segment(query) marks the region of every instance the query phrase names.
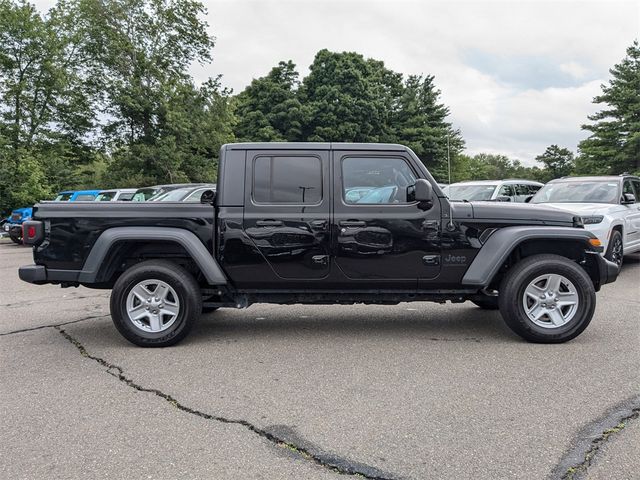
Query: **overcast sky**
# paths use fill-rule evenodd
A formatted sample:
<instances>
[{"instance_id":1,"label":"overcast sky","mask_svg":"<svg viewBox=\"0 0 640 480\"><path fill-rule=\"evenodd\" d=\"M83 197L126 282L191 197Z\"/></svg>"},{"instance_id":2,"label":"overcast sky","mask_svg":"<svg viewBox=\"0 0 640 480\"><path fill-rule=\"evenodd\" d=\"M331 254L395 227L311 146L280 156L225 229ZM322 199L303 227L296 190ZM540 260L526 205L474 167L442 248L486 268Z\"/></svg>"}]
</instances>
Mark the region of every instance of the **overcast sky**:
<instances>
[{"instance_id":1,"label":"overcast sky","mask_svg":"<svg viewBox=\"0 0 640 480\"><path fill-rule=\"evenodd\" d=\"M223 84L239 92L254 78L263 76L280 60L293 60L304 77L317 50L325 48L335 51L356 51L366 56L382 60L390 69L407 74L432 74L442 93L442 100L450 109L450 121L461 130L469 153L490 152L506 154L529 163L551 143L575 150L578 142L587 135L579 127L596 108L591 101L609 77L608 69L624 57L626 48L640 35L640 1L505 1L437 1L309 0L287 1L261 0L204 0L210 31L216 38L212 64L192 68L197 80L223 73ZM39 6L48 6L54 2L38 0Z\"/></svg>"}]
</instances>

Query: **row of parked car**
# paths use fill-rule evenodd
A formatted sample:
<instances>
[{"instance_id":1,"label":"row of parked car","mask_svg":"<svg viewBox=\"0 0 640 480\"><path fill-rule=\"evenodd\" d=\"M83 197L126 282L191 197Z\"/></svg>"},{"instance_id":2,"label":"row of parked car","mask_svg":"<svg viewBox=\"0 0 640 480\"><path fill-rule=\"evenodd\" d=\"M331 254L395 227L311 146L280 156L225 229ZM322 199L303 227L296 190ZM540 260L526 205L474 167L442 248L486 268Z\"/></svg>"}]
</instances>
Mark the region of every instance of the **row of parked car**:
<instances>
[{"instance_id":1,"label":"row of parked car","mask_svg":"<svg viewBox=\"0 0 640 480\"><path fill-rule=\"evenodd\" d=\"M132 188L101 190L88 190L66 191L59 192L53 201L60 202L72 202L85 201L98 202L125 201L144 202L149 201L168 202L200 202L204 193L208 195L216 190L216 184L176 184L158 185L136 189ZM13 209L10 216L2 221L4 230L15 243L22 244L22 224L33 217L33 207Z\"/></svg>"},{"instance_id":2,"label":"row of parked car","mask_svg":"<svg viewBox=\"0 0 640 480\"><path fill-rule=\"evenodd\" d=\"M543 204L550 207L574 213L579 222L596 235L602 243L606 258L621 266L624 254L640 251L640 177L624 174L619 176L575 177L565 177L553 180L545 184L524 179L493 180L460 182L449 185L441 185L443 191L450 200L462 202L492 201L501 202ZM60 192L54 201L140 201L201 202L203 195L214 195L216 186L212 184L172 184L133 189L89 190ZM21 224L32 217L32 208L15 209L6 221L4 229L16 243L20 243L22 235ZM370 192L351 189L347 194L357 197L356 203L377 203ZM374 193L380 193L385 188L378 188Z\"/></svg>"},{"instance_id":3,"label":"row of parked car","mask_svg":"<svg viewBox=\"0 0 640 480\"><path fill-rule=\"evenodd\" d=\"M585 228L593 232L602 243L606 258L622 266L623 255L640 251L640 182L640 178L629 174L623 174L618 176L566 177L553 180L545 184L527 180L514 179L499 181L475 181L461 182L442 187L445 194L453 201L489 201L522 202L538 204L574 213Z\"/></svg>"}]
</instances>

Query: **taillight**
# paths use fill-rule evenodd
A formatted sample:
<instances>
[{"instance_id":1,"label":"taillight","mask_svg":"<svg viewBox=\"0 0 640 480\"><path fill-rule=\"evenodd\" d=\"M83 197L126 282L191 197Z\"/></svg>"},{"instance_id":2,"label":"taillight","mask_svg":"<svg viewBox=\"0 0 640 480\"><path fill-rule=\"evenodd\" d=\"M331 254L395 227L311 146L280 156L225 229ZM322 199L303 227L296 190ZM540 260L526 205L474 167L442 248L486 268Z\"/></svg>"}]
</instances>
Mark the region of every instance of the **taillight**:
<instances>
[{"instance_id":1,"label":"taillight","mask_svg":"<svg viewBox=\"0 0 640 480\"><path fill-rule=\"evenodd\" d=\"M42 222L38 221L27 221L22 224L23 244L28 245L36 245L40 243L44 238L44 226Z\"/></svg>"}]
</instances>

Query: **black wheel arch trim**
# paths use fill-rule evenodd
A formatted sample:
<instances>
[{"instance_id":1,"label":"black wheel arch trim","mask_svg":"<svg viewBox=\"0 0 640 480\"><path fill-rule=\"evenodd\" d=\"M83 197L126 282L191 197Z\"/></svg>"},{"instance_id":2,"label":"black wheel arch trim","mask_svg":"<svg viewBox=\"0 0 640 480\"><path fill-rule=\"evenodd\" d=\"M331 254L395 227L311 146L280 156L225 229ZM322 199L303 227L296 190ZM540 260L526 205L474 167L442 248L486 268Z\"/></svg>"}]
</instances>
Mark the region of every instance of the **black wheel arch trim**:
<instances>
[{"instance_id":1,"label":"black wheel arch trim","mask_svg":"<svg viewBox=\"0 0 640 480\"><path fill-rule=\"evenodd\" d=\"M78 276L79 283L94 283L97 277L104 260L113 245L118 242L130 240L146 240L175 242L184 248L199 267L207 281L211 285L227 285L227 280L221 268L202 242L190 231L178 228L152 227L115 227L106 230L99 236L89 254Z\"/></svg>"},{"instance_id":2,"label":"black wheel arch trim","mask_svg":"<svg viewBox=\"0 0 640 480\"><path fill-rule=\"evenodd\" d=\"M494 232L485 243L467 270L462 280L462 285L485 287L489 285L501 267L517 246L526 241L542 239L557 240L566 240L583 242L586 250L595 250L588 240L597 238L594 234L586 230L572 227L530 226L515 226L501 228Z\"/></svg>"}]
</instances>

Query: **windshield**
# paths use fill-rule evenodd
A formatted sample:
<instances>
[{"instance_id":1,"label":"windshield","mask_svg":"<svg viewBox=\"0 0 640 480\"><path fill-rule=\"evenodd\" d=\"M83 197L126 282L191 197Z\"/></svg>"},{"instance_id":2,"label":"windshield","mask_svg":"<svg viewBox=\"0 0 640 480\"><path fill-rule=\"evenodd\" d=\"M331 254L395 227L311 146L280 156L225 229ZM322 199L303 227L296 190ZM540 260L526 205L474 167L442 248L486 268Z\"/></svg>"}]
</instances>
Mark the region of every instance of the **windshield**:
<instances>
[{"instance_id":1,"label":"windshield","mask_svg":"<svg viewBox=\"0 0 640 480\"><path fill-rule=\"evenodd\" d=\"M118 201L131 201L134 195L134 192L121 192L119 196L117 198Z\"/></svg>"},{"instance_id":2,"label":"windshield","mask_svg":"<svg viewBox=\"0 0 640 480\"><path fill-rule=\"evenodd\" d=\"M172 190L161 192L148 199L150 201L178 202L183 200L193 189L189 188L181 188Z\"/></svg>"},{"instance_id":3,"label":"windshield","mask_svg":"<svg viewBox=\"0 0 640 480\"><path fill-rule=\"evenodd\" d=\"M78 201L93 201L95 200L95 196L92 194L78 194L75 200Z\"/></svg>"},{"instance_id":4,"label":"windshield","mask_svg":"<svg viewBox=\"0 0 640 480\"><path fill-rule=\"evenodd\" d=\"M95 201L110 201L115 197L116 193L117 192L102 192L96 197Z\"/></svg>"},{"instance_id":5,"label":"windshield","mask_svg":"<svg viewBox=\"0 0 640 480\"><path fill-rule=\"evenodd\" d=\"M463 185L451 185L447 188L446 192L449 199L455 201L461 201L465 200L470 201L475 201L490 200L498 184L465 184Z\"/></svg>"},{"instance_id":6,"label":"windshield","mask_svg":"<svg viewBox=\"0 0 640 480\"><path fill-rule=\"evenodd\" d=\"M61 193L53 200L56 201L69 201L73 194L74 193Z\"/></svg>"},{"instance_id":7,"label":"windshield","mask_svg":"<svg viewBox=\"0 0 640 480\"><path fill-rule=\"evenodd\" d=\"M152 188L146 188L144 189L140 189L136 191L132 199L134 201L148 201L156 192L156 190Z\"/></svg>"},{"instance_id":8,"label":"windshield","mask_svg":"<svg viewBox=\"0 0 640 480\"><path fill-rule=\"evenodd\" d=\"M620 197L619 190L619 184L615 181L606 181L601 181L559 182L546 184L533 198L530 203L617 203Z\"/></svg>"}]
</instances>

